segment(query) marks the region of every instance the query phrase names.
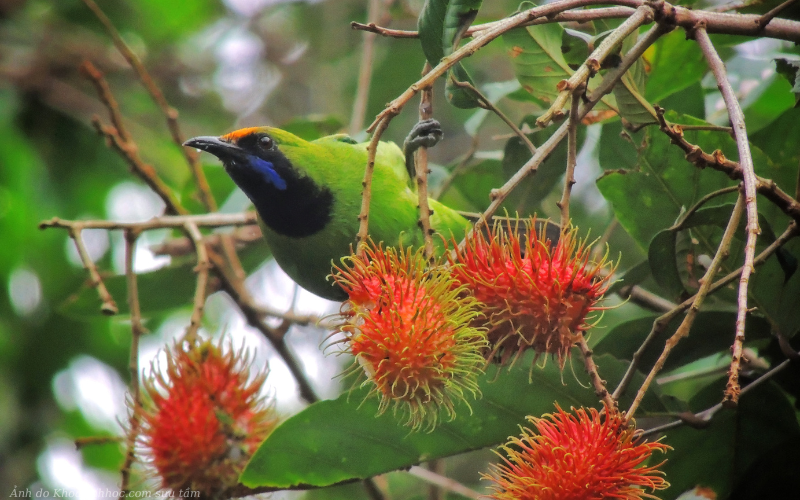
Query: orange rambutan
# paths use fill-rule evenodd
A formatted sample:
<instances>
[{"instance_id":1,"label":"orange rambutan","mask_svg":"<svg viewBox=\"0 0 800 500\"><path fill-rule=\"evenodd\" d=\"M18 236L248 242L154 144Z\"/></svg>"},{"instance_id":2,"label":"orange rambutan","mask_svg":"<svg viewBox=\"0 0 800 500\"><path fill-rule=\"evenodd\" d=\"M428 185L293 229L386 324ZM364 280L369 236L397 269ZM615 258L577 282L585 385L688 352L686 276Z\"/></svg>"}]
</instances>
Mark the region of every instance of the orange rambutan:
<instances>
[{"instance_id":1,"label":"orange rambutan","mask_svg":"<svg viewBox=\"0 0 800 500\"><path fill-rule=\"evenodd\" d=\"M523 427L521 437L512 437L501 448L505 454L497 454L503 459L500 464L490 466L491 474L482 477L492 481L494 493L491 497L497 500L598 500L608 498L635 500L643 498L657 498L641 489L661 490L670 486L657 469L660 465L640 467L655 450L665 452L670 447L657 442L646 442L638 438L636 431L618 411L606 409L603 416L595 409L578 408L573 415L565 412L556 404L557 412L540 418L528 417L538 433Z\"/></svg>"},{"instance_id":2,"label":"orange rambutan","mask_svg":"<svg viewBox=\"0 0 800 500\"><path fill-rule=\"evenodd\" d=\"M349 295L342 308L343 320L336 331L344 334L345 351L355 356L357 362L351 370L367 375L364 383L372 386L371 394L376 393L380 396L379 415L392 405L396 414L398 410L407 415L406 424L416 430L422 427L433 429L443 411L450 420L455 417L454 402L460 400L467 402L465 394L475 397L479 394L477 379L485 364L480 352L486 345L484 331L473 326L471 321L478 315L475 300L455 285L448 268L434 265L428 266L421 250L383 248L370 242L363 255L345 257L333 278Z\"/></svg>"},{"instance_id":3,"label":"orange rambutan","mask_svg":"<svg viewBox=\"0 0 800 500\"><path fill-rule=\"evenodd\" d=\"M238 483L238 477L252 454L277 423L273 409L260 394L267 372L263 371L252 378L250 374L248 354L244 350L223 349L222 342L216 344L207 340L201 342L176 344L167 354L166 370L159 373L154 364L151 377L144 381L140 439L150 463L161 480L161 488L174 491L189 489L198 492L205 498L217 497Z\"/></svg>"},{"instance_id":4,"label":"orange rambutan","mask_svg":"<svg viewBox=\"0 0 800 500\"><path fill-rule=\"evenodd\" d=\"M592 312L601 309L597 306L608 286L608 280L613 268L604 257L598 262L591 262L591 246L577 239L575 228L563 235L555 245L540 232L535 231L535 218L521 223L525 229L496 224L490 236L481 231L475 231L467 238L463 247L459 248L449 257L457 284L462 286L480 302L483 315L478 324L486 327L489 346L486 355L504 365L531 347L538 355L545 353L555 356L562 370L571 349L590 326Z\"/></svg>"}]
</instances>

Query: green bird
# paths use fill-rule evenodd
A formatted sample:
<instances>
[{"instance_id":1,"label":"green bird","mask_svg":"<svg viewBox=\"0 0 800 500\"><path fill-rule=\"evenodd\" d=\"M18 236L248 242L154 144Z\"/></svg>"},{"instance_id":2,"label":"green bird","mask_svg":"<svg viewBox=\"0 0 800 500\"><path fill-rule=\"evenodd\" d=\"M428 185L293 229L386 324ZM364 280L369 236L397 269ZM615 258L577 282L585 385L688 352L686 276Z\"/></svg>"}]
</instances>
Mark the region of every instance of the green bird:
<instances>
[{"instance_id":1,"label":"green bird","mask_svg":"<svg viewBox=\"0 0 800 500\"><path fill-rule=\"evenodd\" d=\"M362 197L362 181L367 159L367 143L357 143L346 135L328 136L309 142L281 129L270 127L244 128L219 137L194 137L183 144L211 153L220 159L229 175L255 205L264 237L280 267L299 285L317 295L332 300L344 300L346 294L327 279L334 263L349 254L359 228L358 218ZM372 239L387 246L420 246L424 244L423 232L418 224L418 196L412 182L414 175L413 152L423 145L430 147L441 139L441 129L435 120L426 120L414 127L402 150L393 142L379 142L373 176L369 223L369 232ZM470 226L468 219L449 207L430 199L432 229L446 238L455 237L460 240ZM442 251L441 238L434 238L438 253Z\"/></svg>"}]
</instances>

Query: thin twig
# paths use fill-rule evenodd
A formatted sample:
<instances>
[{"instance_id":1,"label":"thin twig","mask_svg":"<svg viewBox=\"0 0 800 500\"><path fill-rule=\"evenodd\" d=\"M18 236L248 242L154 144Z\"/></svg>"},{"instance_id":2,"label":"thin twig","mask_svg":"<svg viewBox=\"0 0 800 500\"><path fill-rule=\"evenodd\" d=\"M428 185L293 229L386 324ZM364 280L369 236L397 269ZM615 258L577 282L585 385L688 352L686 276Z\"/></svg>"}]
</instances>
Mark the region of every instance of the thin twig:
<instances>
[{"instance_id":1,"label":"thin twig","mask_svg":"<svg viewBox=\"0 0 800 500\"><path fill-rule=\"evenodd\" d=\"M197 256L197 265L194 270L197 274L197 280L192 312L190 322L184 335L183 340L193 343L198 340L198 331L201 325L205 305L210 266L207 249L203 241L203 238L196 224L190 222L185 225L186 231L190 236L195 248Z\"/></svg>"},{"instance_id":2,"label":"thin twig","mask_svg":"<svg viewBox=\"0 0 800 500\"><path fill-rule=\"evenodd\" d=\"M146 221L138 222L122 222L102 220L94 220L76 221L66 220L55 217L39 224L39 229L52 228L60 228L67 229L78 228L82 229L135 230L142 232L148 230L170 228L184 228L186 224L192 224L198 227L209 227L242 226L255 224L256 220L255 212L245 212L233 214L210 214L175 216L167 216L155 217Z\"/></svg>"},{"instance_id":3,"label":"thin twig","mask_svg":"<svg viewBox=\"0 0 800 500\"><path fill-rule=\"evenodd\" d=\"M255 242L260 241L263 237L260 229L256 224L239 227L228 233L223 233L211 234L203 237L204 244L214 249L221 250L224 240L229 241L236 249L240 249ZM195 253L193 242L190 237L175 237L167 240L159 244L150 246L150 250L155 255L166 255L177 257L184 256Z\"/></svg>"},{"instance_id":4,"label":"thin twig","mask_svg":"<svg viewBox=\"0 0 800 500\"><path fill-rule=\"evenodd\" d=\"M574 175L574 171L576 166L577 150L577 128L579 121L579 115L580 99L583 92L581 89L572 94L572 99L568 124L567 136L568 146L567 161L563 192L561 200L557 204L561 212L561 218L560 222L562 234L567 234L570 224L569 212L570 206L570 196L572 187L576 182Z\"/></svg>"},{"instance_id":5,"label":"thin twig","mask_svg":"<svg viewBox=\"0 0 800 500\"><path fill-rule=\"evenodd\" d=\"M737 162L727 159L721 151L717 150L710 154L706 153L698 146L690 143L684 138L682 128L678 125L669 124L664 117L665 110L658 106L654 106L660 126L660 130L669 136L672 142L685 152L687 161L699 168L711 168L724 173L734 180L744 180L744 170ZM800 200L796 200L785 192L772 180L756 176L756 190L790 217L800 223Z\"/></svg>"},{"instance_id":6,"label":"thin twig","mask_svg":"<svg viewBox=\"0 0 800 500\"><path fill-rule=\"evenodd\" d=\"M282 333L276 329L272 329L262 321L262 314L244 285L243 281L237 279L226 265L225 259L212 251L208 251L209 258L221 280L222 287L225 291L234 301L250 326L257 329L270 343L282 358L297 382L299 388L300 396L309 403L316 402L318 398L300 364L285 342Z\"/></svg>"},{"instance_id":7,"label":"thin twig","mask_svg":"<svg viewBox=\"0 0 800 500\"><path fill-rule=\"evenodd\" d=\"M559 82L558 87L559 93L550 108L541 115L536 121L537 126L543 127L550 123L553 119L557 119L563 116L563 108L572 94L576 92L593 76L599 71L603 62L622 41L642 25L652 22L654 17L654 12L650 5L645 4L637 8L636 12L605 38L601 42L580 67L566 80Z\"/></svg>"},{"instance_id":8,"label":"thin twig","mask_svg":"<svg viewBox=\"0 0 800 500\"><path fill-rule=\"evenodd\" d=\"M451 492L464 496L464 497L477 500L484 497L479 493L450 478L438 474L419 466L411 466L407 473L418 478L441 487Z\"/></svg>"},{"instance_id":9,"label":"thin twig","mask_svg":"<svg viewBox=\"0 0 800 500\"><path fill-rule=\"evenodd\" d=\"M754 269L753 263L756 247L756 240L761 231L758 222L756 187L758 183L754 170L753 160L750 150L744 115L733 88L728 80L724 64L713 45L702 24L692 33L701 49L716 80L727 108L737 145L740 166L743 174L744 193L747 212L746 237L744 263L739 286L737 316L729 378L725 391L724 404L735 407L738 400L740 388L738 381L745 333L745 323L747 312L749 278Z\"/></svg>"},{"instance_id":10,"label":"thin twig","mask_svg":"<svg viewBox=\"0 0 800 500\"><path fill-rule=\"evenodd\" d=\"M369 215L371 196L372 179L379 140L386 129L390 121L395 115L389 114L383 117L375 129L367 149L368 159L362 184L362 199L360 212L358 217L359 223L359 230L356 237L357 252L361 253L367 242L369 234Z\"/></svg>"},{"instance_id":11,"label":"thin twig","mask_svg":"<svg viewBox=\"0 0 800 500\"><path fill-rule=\"evenodd\" d=\"M81 232L86 226L80 224L76 224L68 228L68 233L75 244L79 255L84 267L90 275L90 285L97 290L101 303L101 312L105 315L114 315L118 313L118 307L104 283L96 265L89 254L82 237Z\"/></svg>"},{"instance_id":12,"label":"thin twig","mask_svg":"<svg viewBox=\"0 0 800 500\"><path fill-rule=\"evenodd\" d=\"M424 468L425 470L444 478L445 466L444 460L440 458L429 461ZM436 483L430 482L428 490L428 500L445 500L446 494L446 490L440 485Z\"/></svg>"},{"instance_id":13,"label":"thin twig","mask_svg":"<svg viewBox=\"0 0 800 500\"><path fill-rule=\"evenodd\" d=\"M354 100L349 129L350 136L354 136L362 130L364 123L368 101L373 67L375 42L377 38L377 34L370 32L366 32L363 38L356 95ZM369 0L367 16L369 25L377 22L380 17L382 6L382 0Z\"/></svg>"},{"instance_id":14,"label":"thin twig","mask_svg":"<svg viewBox=\"0 0 800 500\"><path fill-rule=\"evenodd\" d=\"M791 359L786 359L779 364L768 371L749 384L741 390L740 397L744 396L749 392L768 380L781 371L788 367L793 360ZM687 421L683 419L648 429L643 431L641 437L658 434L685 424ZM700 421L709 422L717 412L723 408L723 404L719 403L711 407L694 415L694 418Z\"/></svg>"},{"instance_id":15,"label":"thin twig","mask_svg":"<svg viewBox=\"0 0 800 500\"><path fill-rule=\"evenodd\" d=\"M196 151L192 148L182 147L185 138L181 132L178 120L178 111L170 106L147 70L136 55L124 41L111 21L93 0L83 0L85 5L92 11L107 31L117 49L134 69L141 82L164 115L173 141L181 148L200 191L202 202L209 211L216 211L217 207L201 165ZM126 142L131 139L127 136Z\"/></svg>"},{"instance_id":16,"label":"thin twig","mask_svg":"<svg viewBox=\"0 0 800 500\"><path fill-rule=\"evenodd\" d=\"M673 310L677 305L672 302L649 291L637 285L625 286L619 289L617 293L620 297L644 308L657 312L664 313Z\"/></svg>"},{"instance_id":17,"label":"thin twig","mask_svg":"<svg viewBox=\"0 0 800 500\"><path fill-rule=\"evenodd\" d=\"M744 195L740 195L735 206L717 250L711 263L701 281L701 285L684 319L676 331L667 341L661 354L638 391L626 415L628 419L632 418L650 385L663 366L672 349L684 337L688 335L695 318L708 294L714 278L722 262L728 255L729 248L737 228L745 206Z\"/></svg>"},{"instance_id":18,"label":"thin twig","mask_svg":"<svg viewBox=\"0 0 800 500\"><path fill-rule=\"evenodd\" d=\"M668 229L675 231L682 230L689 219L695 213L708 202L717 197L726 194L740 190L738 186L728 186L728 187L720 189L705 195L697 202L679 217L678 221L671 227Z\"/></svg>"},{"instance_id":19,"label":"thin twig","mask_svg":"<svg viewBox=\"0 0 800 500\"><path fill-rule=\"evenodd\" d=\"M112 126L104 126L98 116L93 116L93 124L99 134L105 137L109 144L128 162L131 172L142 180L163 200L168 214L187 214L167 185L160 179L151 165L145 163L139 155L137 146L133 141L123 122L119 108L102 73L90 61L85 61L81 66L81 72L94 84L98 94L108 110Z\"/></svg>"},{"instance_id":20,"label":"thin twig","mask_svg":"<svg viewBox=\"0 0 800 500\"><path fill-rule=\"evenodd\" d=\"M131 467L136 459L135 446L140 427L142 401L139 382L139 368L138 357L140 336L146 332L142 324L138 291L137 276L133 267L136 245L139 232L132 230L125 230L125 268L131 325L131 344L129 358L130 392L133 406L129 421L129 428L126 441L126 454L121 470L121 497L125 497L130 490Z\"/></svg>"},{"instance_id":21,"label":"thin twig","mask_svg":"<svg viewBox=\"0 0 800 500\"><path fill-rule=\"evenodd\" d=\"M758 24L762 29L766 26L781 12L786 8L793 4L798 0L787 0L764 14L759 18Z\"/></svg>"},{"instance_id":22,"label":"thin twig","mask_svg":"<svg viewBox=\"0 0 800 500\"><path fill-rule=\"evenodd\" d=\"M455 179L464 171L477 150L479 143L478 135L474 135L472 139L469 150L465 153L463 157L441 184L438 191L433 198L439 201L451 186ZM800 180L798 185L800 186Z\"/></svg>"},{"instance_id":23,"label":"thin twig","mask_svg":"<svg viewBox=\"0 0 800 500\"><path fill-rule=\"evenodd\" d=\"M618 409L617 402L611 396L605 385L605 381L600 376L596 365L593 359L593 352L589 347L585 337L582 333L577 344L582 354L586 371L589 375L597 397L604 402L609 411Z\"/></svg>"},{"instance_id":24,"label":"thin twig","mask_svg":"<svg viewBox=\"0 0 800 500\"><path fill-rule=\"evenodd\" d=\"M468 81L461 82L453 79L452 82L458 87L468 89L477 99L481 107L496 114L513 132L522 142L528 149L532 156L536 151L536 147L522 130L498 108L479 90Z\"/></svg>"},{"instance_id":25,"label":"thin twig","mask_svg":"<svg viewBox=\"0 0 800 500\"><path fill-rule=\"evenodd\" d=\"M650 345L676 316L690 307L694 301L694 297L690 297L655 320L648 335L633 355L628 369L613 394L615 399L619 399L631 381L641 359L644 353ZM800 234L800 225L793 221L781 235L770 245L761 252L754 260L754 265L758 266L762 264L782 246L794 237ZM723 278L715 282L709 290L708 294L710 295L732 282L741 275L742 267L731 272Z\"/></svg>"},{"instance_id":26,"label":"thin twig","mask_svg":"<svg viewBox=\"0 0 800 500\"><path fill-rule=\"evenodd\" d=\"M427 148L424 146L420 146L415 153L415 164L417 191L418 193L419 225L423 233L424 245L424 254L428 262L433 262L434 256L433 235L435 231L432 228L430 218L432 211L429 206L428 193L428 172L429 174ZM433 114L432 93L432 88L422 90L419 108L419 121L431 119ZM431 69L430 64L426 62L423 69L423 75Z\"/></svg>"},{"instance_id":27,"label":"thin twig","mask_svg":"<svg viewBox=\"0 0 800 500\"><path fill-rule=\"evenodd\" d=\"M80 437L75 439L74 442L76 450L80 450L85 447L90 446L95 446L121 442L123 438L119 436L91 436L87 437Z\"/></svg>"}]
</instances>

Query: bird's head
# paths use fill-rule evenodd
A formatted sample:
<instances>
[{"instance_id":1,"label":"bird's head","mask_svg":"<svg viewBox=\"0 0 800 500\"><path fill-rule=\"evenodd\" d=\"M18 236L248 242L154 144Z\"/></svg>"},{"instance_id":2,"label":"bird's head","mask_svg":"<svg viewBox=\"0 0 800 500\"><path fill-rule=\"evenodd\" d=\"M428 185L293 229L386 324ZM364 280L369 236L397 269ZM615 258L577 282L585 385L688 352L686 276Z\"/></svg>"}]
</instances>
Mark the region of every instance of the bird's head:
<instances>
[{"instance_id":1,"label":"bird's head","mask_svg":"<svg viewBox=\"0 0 800 500\"><path fill-rule=\"evenodd\" d=\"M273 127L253 127L235 131L219 137L209 136L194 137L185 142L184 146L193 147L212 154L222 162L228 174L253 203L267 226L284 235L298 237L310 235L320 230L330 219L333 200L330 190L314 181L307 169L311 166L294 164L290 157L298 155L291 153L310 147L309 143L290 133Z\"/></svg>"},{"instance_id":2,"label":"bird's head","mask_svg":"<svg viewBox=\"0 0 800 500\"><path fill-rule=\"evenodd\" d=\"M235 131L219 137L201 136L187 140L184 144L210 153L219 158L234 181L244 189L240 182L252 182L255 177L261 177L264 182L281 191L287 189L287 178L293 166L281 150L281 146L297 146L300 139L290 133L271 127L252 127Z\"/></svg>"}]
</instances>

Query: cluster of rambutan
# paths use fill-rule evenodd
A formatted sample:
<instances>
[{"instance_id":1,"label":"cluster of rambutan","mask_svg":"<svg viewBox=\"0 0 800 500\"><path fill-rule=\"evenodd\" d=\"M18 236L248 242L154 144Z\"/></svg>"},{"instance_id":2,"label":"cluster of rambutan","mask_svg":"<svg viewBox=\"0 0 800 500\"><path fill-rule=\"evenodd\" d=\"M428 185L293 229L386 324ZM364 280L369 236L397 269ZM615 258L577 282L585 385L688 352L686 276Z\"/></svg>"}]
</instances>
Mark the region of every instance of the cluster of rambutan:
<instances>
[{"instance_id":1,"label":"cluster of rambutan","mask_svg":"<svg viewBox=\"0 0 800 500\"><path fill-rule=\"evenodd\" d=\"M345 350L355 356L358 363L352 370L366 373L367 381L381 397L381 413L391 404L408 414L408 423L415 428L435 425L441 410L451 419L454 415L453 401L464 399L465 391L477 395L477 378L488 358L505 364L528 349L555 356L562 369L571 349L589 327L588 318L603 296L610 274L606 260L590 263L590 247L577 239L575 230L569 231L554 243L535 231L536 221L531 219L514 228L498 224L489 235L481 231L473 231L461 248L456 243L446 262L429 263L420 251L385 249L370 242L363 253L345 258L333 278L349 295L342 309L343 321L337 331L345 334Z\"/></svg>"}]
</instances>

